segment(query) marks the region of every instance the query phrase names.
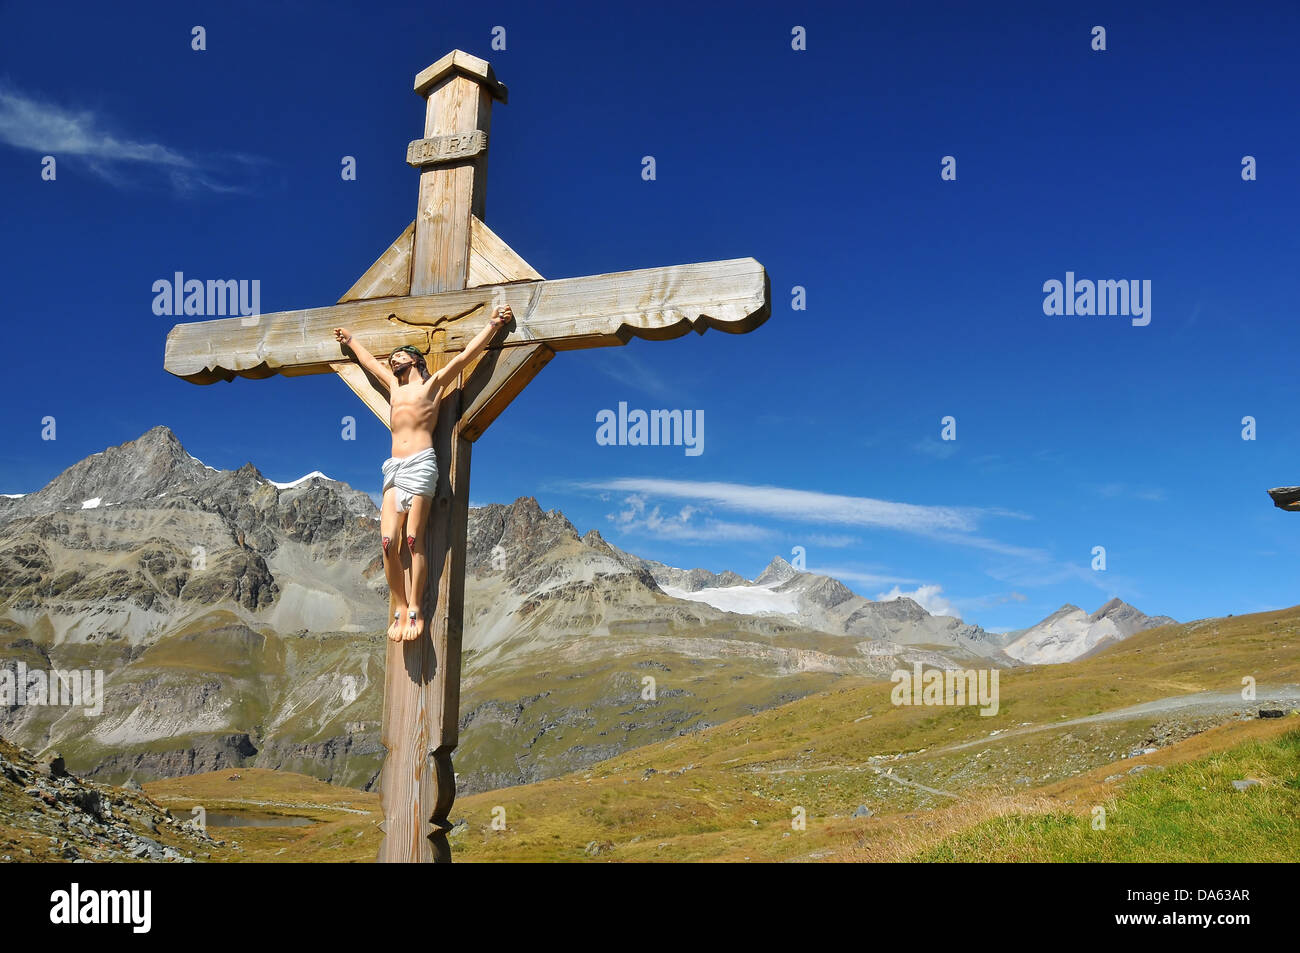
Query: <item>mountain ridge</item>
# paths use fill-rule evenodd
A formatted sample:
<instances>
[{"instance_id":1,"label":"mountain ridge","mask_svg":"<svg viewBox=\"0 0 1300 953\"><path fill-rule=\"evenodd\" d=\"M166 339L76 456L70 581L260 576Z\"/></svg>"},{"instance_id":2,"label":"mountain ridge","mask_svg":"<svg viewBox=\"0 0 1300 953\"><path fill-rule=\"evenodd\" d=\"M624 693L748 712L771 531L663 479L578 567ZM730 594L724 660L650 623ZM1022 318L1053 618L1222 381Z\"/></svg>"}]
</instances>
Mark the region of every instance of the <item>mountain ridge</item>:
<instances>
[{"instance_id":1,"label":"mountain ridge","mask_svg":"<svg viewBox=\"0 0 1300 953\"><path fill-rule=\"evenodd\" d=\"M268 481L251 461L236 470L216 470L189 454L169 428L156 426L137 439L80 460L29 497L8 499L0 514L0 665L97 667L108 673L104 716L88 724L51 709L0 709L0 730L37 749L58 744L79 770L107 778L150 777L243 764L300 771L354 786L372 785L383 750L379 740L387 595L371 497L315 471L285 484ZM840 678L883 678L900 666L1018 665L1002 652L1000 639L955 617L933 617L911 598L873 603L830 576L804 572L775 556L753 582L730 570L679 569L623 551L592 528L581 534L559 510L544 511L533 496L471 509L467 537L459 771L467 790L538 780L628 749L823 690ZM664 681L654 703L641 699L643 674Z\"/></svg>"}]
</instances>

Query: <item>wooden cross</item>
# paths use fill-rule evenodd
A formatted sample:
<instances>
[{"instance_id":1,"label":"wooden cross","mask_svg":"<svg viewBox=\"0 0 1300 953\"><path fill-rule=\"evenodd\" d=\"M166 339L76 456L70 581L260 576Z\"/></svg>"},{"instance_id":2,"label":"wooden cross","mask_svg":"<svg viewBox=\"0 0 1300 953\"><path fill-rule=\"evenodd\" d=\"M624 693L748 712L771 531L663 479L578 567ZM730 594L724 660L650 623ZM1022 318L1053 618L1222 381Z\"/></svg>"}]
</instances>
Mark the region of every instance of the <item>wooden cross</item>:
<instances>
[{"instance_id":1,"label":"wooden cross","mask_svg":"<svg viewBox=\"0 0 1300 953\"><path fill-rule=\"evenodd\" d=\"M426 99L425 138L409 145L406 162L420 169L417 218L333 307L175 325L166 340L165 369L198 385L241 377L337 373L388 427L388 402L378 383L342 353L331 329L344 325L375 354L384 355L405 344L424 351L431 374L447 364L485 325L495 307L509 304L517 318L443 396L434 441L439 484L424 539L429 570L423 606L432 607L426 635L409 642L388 641L382 740L388 751L379 780L384 818L380 862L450 860L448 816L455 794L451 755L458 742L463 594L472 444L558 350L625 344L632 336L659 341L710 328L741 334L759 326L770 314L770 288L764 267L749 258L547 281L483 223L491 103L508 95L485 60L454 50L416 76L415 91Z\"/></svg>"}]
</instances>

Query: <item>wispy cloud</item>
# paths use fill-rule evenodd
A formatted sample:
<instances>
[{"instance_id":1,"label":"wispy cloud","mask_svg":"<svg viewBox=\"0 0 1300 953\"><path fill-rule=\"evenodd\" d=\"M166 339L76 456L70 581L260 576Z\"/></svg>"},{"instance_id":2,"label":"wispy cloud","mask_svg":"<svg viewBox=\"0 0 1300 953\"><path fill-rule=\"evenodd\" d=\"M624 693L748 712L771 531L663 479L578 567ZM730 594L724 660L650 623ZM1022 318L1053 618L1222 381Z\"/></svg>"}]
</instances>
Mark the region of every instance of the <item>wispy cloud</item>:
<instances>
[{"instance_id":1,"label":"wispy cloud","mask_svg":"<svg viewBox=\"0 0 1300 953\"><path fill-rule=\"evenodd\" d=\"M684 542L760 541L791 540L789 528L768 529L766 520L897 531L940 543L969 548L1007 557L984 567L985 574L1016 590L993 601L1025 601L1025 596L1017 590L1081 582L1104 592L1127 583L1112 572L1093 572L1088 565L1060 561L1047 550L1004 542L979 532L982 524L994 519L1032 520L1029 514L998 507L931 506L765 485L630 477L568 483L568 487L592 491L608 503L621 496L623 509L607 516L619 530L649 534ZM873 566L850 569L820 566L810 571L864 586L900 588L900 593L942 608L944 613L957 615L952 601L938 602L939 590L924 579L900 578L886 568ZM750 516L753 522L730 522L712 517L716 509ZM830 533L820 545L854 539L851 535ZM655 500L681 500L680 510L651 504ZM904 593L904 585L918 587Z\"/></svg>"},{"instance_id":2,"label":"wispy cloud","mask_svg":"<svg viewBox=\"0 0 1300 953\"><path fill-rule=\"evenodd\" d=\"M1011 511L982 509L974 507L930 506L771 486L755 486L722 482L688 481L653 478L620 478L576 484L579 488L602 491L620 491L635 495L643 507L647 496L690 501L691 515L701 509L715 508L802 522L890 529L1006 555L1037 560L1048 558L1041 550L1010 545L974 533L982 519L1000 516L1024 517ZM689 524L689 516L677 522L682 528ZM747 529L757 534L760 528L751 526Z\"/></svg>"},{"instance_id":3,"label":"wispy cloud","mask_svg":"<svg viewBox=\"0 0 1300 953\"><path fill-rule=\"evenodd\" d=\"M1094 571L1089 566L1071 563L1054 562L1047 564L990 567L986 571L987 575L999 581L1022 588L1039 588L1069 582L1082 582L1109 594L1114 588L1128 585L1127 580L1109 571Z\"/></svg>"},{"instance_id":4,"label":"wispy cloud","mask_svg":"<svg viewBox=\"0 0 1300 953\"><path fill-rule=\"evenodd\" d=\"M77 158L93 173L116 187L127 188L133 183L125 171L129 167L149 169L162 174L177 191L188 192L204 190L220 193L246 191L246 187L224 181L201 163L162 143L137 139L111 130L108 121L88 110L75 110L32 98L4 85L0 90L0 141L13 147L50 155L60 160L70 156ZM256 157L241 153L223 156L223 167L238 166L244 171L264 161Z\"/></svg>"},{"instance_id":5,"label":"wispy cloud","mask_svg":"<svg viewBox=\"0 0 1300 953\"><path fill-rule=\"evenodd\" d=\"M976 528L975 512L958 508L926 506L771 486L755 486L723 482L674 480L657 478L617 478L604 481L579 483L580 488L619 491L646 495L693 500L702 504L801 521L888 528L923 532L943 530L967 532Z\"/></svg>"},{"instance_id":6,"label":"wispy cloud","mask_svg":"<svg viewBox=\"0 0 1300 953\"><path fill-rule=\"evenodd\" d=\"M758 541L769 539L775 535L772 530L752 524L732 523L709 518L695 519L701 510L690 505L684 506L675 514L665 515L659 506L647 508L645 498L637 493L625 498L623 510L606 515L620 531L646 534L679 541L704 542Z\"/></svg>"},{"instance_id":7,"label":"wispy cloud","mask_svg":"<svg viewBox=\"0 0 1300 953\"><path fill-rule=\"evenodd\" d=\"M1000 593L960 600L960 604L967 609L983 609L1006 604L1010 602L1024 603L1029 599L1026 595L1017 591L1012 591L1008 593Z\"/></svg>"},{"instance_id":8,"label":"wispy cloud","mask_svg":"<svg viewBox=\"0 0 1300 953\"><path fill-rule=\"evenodd\" d=\"M916 585L920 584L921 580L902 577L888 572L869 573L856 570L836 567L810 567L806 571L819 575L829 576L842 582L859 584L865 586Z\"/></svg>"}]
</instances>

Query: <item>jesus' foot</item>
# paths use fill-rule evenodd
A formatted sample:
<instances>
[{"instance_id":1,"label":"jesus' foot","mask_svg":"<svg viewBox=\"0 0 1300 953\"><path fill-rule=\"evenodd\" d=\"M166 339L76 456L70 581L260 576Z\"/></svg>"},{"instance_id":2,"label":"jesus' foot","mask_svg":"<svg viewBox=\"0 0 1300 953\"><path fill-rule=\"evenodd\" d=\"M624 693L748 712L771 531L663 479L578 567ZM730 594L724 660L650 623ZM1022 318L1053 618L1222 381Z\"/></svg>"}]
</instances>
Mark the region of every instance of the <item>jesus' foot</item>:
<instances>
[{"instance_id":1,"label":"jesus' foot","mask_svg":"<svg viewBox=\"0 0 1300 953\"><path fill-rule=\"evenodd\" d=\"M404 605L395 608L393 620L388 627L387 632L388 637L394 641L399 641L403 638L402 634L404 623L404 617L407 611Z\"/></svg>"},{"instance_id":2,"label":"jesus' foot","mask_svg":"<svg viewBox=\"0 0 1300 953\"><path fill-rule=\"evenodd\" d=\"M421 612L416 609L410 609L408 612L408 619L402 634L402 639L406 641L411 641L420 637L424 631L425 621Z\"/></svg>"}]
</instances>

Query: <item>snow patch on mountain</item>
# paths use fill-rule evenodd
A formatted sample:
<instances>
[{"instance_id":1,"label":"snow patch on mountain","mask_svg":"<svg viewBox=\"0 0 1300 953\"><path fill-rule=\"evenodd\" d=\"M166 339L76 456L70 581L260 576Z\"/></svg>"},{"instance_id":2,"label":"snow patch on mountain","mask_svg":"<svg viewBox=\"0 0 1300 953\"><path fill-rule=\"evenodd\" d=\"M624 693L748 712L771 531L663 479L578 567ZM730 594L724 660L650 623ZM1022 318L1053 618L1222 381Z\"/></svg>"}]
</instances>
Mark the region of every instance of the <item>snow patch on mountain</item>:
<instances>
[{"instance_id":1,"label":"snow patch on mountain","mask_svg":"<svg viewBox=\"0 0 1300 953\"><path fill-rule=\"evenodd\" d=\"M723 611L753 615L779 615L795 617L799 611L797 593L793 591L777 592L768 586L750 586L710 587L692 591L674 586L661 584L660 588L665 594L674 598L705 603Z\"/></svg>"},{"instance_id":2,"label":"snow patch on mountain","mask_svg":"<svg viewBox=\"0 0 1300 953\"><path fill-rule=\"evenodd\" d=\"M317 477L332 482L337 482L320 471L316 470L309 473L295 480L286 482L280 482L268 479L267 482L275 486L280 489L289 489Z\"/></svg>"}]
</instances>

